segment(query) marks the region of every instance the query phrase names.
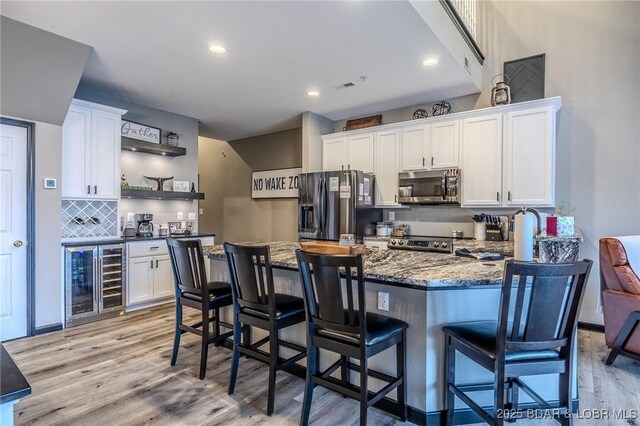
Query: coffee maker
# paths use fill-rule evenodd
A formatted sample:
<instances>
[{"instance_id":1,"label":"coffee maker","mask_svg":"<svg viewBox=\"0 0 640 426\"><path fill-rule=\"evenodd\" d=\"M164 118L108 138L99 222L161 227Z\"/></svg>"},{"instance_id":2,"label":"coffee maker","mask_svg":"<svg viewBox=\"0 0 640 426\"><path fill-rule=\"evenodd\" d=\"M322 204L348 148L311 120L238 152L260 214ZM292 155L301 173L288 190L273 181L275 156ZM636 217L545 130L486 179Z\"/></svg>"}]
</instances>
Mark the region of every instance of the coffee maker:
<instances>
[{"instance_id":1,"label":"coffee maker","mask_svg":"<svg viewBox=\"0 0 640 426\"><path fill-rule=\"evenodd\" d=\"M137 237L153 237L153 223L151 222L153 219L153 214L145 213L143 214L136 214L135 217L137 233Z\"/></svg>"}]
</instances>

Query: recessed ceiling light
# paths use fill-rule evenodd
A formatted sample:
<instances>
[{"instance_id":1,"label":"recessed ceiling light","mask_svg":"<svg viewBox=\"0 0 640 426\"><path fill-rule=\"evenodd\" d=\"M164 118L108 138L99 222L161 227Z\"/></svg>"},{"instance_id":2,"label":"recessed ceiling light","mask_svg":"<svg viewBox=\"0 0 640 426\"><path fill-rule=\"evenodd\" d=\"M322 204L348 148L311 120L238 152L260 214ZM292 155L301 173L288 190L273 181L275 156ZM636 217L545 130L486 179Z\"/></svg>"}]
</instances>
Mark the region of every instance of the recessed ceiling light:
<instances>
[{"instance_id":1,"label":"recessed ceiling light","mask_svg":"<svg viewBox=\"0 0 640 426\"><path fill-rule=\"evenodd\" d=\"M220 45L210 45L209 48L210 52L214 53L215 54L223 54L226 52L226 48Z\"/></svg>"},{"instance_id":2,"label":"recessed ceiling light","mask_svg":"<svg viewBox=\"0 0 640 426\"><path fill-rule=\"evenodd\" d=\"M320 95L321 94L317 91L315 90L311 90L306 92L306 95L312 97L316 97Z\"/></svg>"},{"instance_id":3,"label":"recessed ceiling light","mask_svg":"<svg viewBox=\"0 0 640 426\"><path fill-rule=\"evenodd\" d=\"M430 58L423 61L423 65L426 66L431 67L429 66L434 66L439 63L438 59L434 58Z\"/></svg>"}]
</instances>

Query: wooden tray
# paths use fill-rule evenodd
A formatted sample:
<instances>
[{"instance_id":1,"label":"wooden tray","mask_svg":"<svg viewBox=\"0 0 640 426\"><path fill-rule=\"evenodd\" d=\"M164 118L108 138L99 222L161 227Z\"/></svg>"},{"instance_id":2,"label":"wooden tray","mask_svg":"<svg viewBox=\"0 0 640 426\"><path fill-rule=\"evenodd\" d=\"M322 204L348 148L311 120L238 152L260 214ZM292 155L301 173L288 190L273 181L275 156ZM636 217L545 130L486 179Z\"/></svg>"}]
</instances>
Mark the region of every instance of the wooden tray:
<instances>
[{"instance_id":1,"label":"wooden tray","mask_svg":"<svg viewBox=\"0 0 640 426\"><path fill-rule=\"evenodd\" d=\"M312 241L308 242L301 242L300 245L303 251L320 254L346 255L361 254L366 253L366 248L364 244L346 245L340 245L336 242L322 241Z\"/></svg>"}]
</instances>

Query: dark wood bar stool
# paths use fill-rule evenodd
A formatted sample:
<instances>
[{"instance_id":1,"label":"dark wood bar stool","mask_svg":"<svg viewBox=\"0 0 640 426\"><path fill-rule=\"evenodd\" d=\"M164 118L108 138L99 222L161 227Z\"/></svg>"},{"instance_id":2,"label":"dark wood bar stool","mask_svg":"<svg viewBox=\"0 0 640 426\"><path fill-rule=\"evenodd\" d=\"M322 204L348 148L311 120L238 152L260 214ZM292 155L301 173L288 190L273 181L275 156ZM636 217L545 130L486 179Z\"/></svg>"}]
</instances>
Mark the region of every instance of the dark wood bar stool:
<instances>
[{"instance_id":1,"label":"dark wood bar stool","mask_svg":"<svg viewBox=\"0 0 640 426\"><path fill-rule=\"evenodd\" d=\"M176 364L181 335L188 332L201 336L201 354L199 378L203 380L205 376L209 343L219 344L225 339L233 335L232 331L220 335L220 325L231 328L231 324L220 321L219 308L232 305L232 295L230 283L218 281L208 282L207 279L201 243L199 240L182 240L166 238L169 251L175 283L176 311L176 323L173 350L171 361L172 366ZM183 306L201 310L202 320L196 324L190 325L183 324ZM213 321L215 331L211 334L210 325ZM214 316L210 315L210 311L214 311Z\"/></svg>"},{"instance_id":2,"label":"dark wood bar stool","mask_svg":"<svg viewBox=\"0 0 640 426\"><path fill-rule=\"evenodd\" d=\"M481 321L450 325L443 328L446 340L445 367L447 378L445 386L446 424L451 425L454 419L454 402L456 395L488 424L499 425L517 419L518 399L518 389L524 391L542 410L559 409L561 414L555 418L562 424L571 424L572 402L572 369L574 344L578 314L592 261L584 260L579 262L563 264L544 264L529 262L507 261L504 270L500 309L497 321ZM457 350L495 375L492 383L457 385L455 375L455 358ZM559 407L553 407L518 377L543 374L559 374ZM493 414L487 411L469 397L466 392L494 391ZM499 412L512 415L495 415Z\"/></svg>"},{"instance_id":3,"label":"dark wood bar stool","mask_svg":"<svg viewBox=\"0 0 640 426\"><path fill-rule=\"evenodd\" d=\"M368 408L380 400L391 391L397 387L398 415L402 421L406 421L406 331L408 324L394 318L367 312L361 255L353 256L333 256L314 254L297 250L296 254L302 281L307 323L308 362L304 400L300 424L307 425L309 421L313 390L317 384L360 401L360 425L366 425ZM396 378L368 368L368 358L392 346L396 346ZM319 371L319 348L340 354L340 358L325 371ZM375 394L368 390L368 376L388 383ZM352 385L348 378L349 369L360 373L360 387ZM341 282L341 271L344 267L346 291L346 307ZM341 371L341 380L331 376L339 367ZM357 274L355 279L357 288L353 289L354 269ZM359 359L359 365L352 363L349 358Z\"/></svg>"},{"instance_id":4,"label":"dark wood bar stool","mask_svg":"<svg viewBox=\"0 0 640 426\"><path fill-rule=\"evenodd\" d=\"M244 246L224 243L224 248L230 272L233 298L234 338L232 366L228 393L233 394L235 387L240 353L269 364L269 372L267 414L272 415L274 408L276 372L290 366L306 356L306 348L296 344L279 339L279 330L300 323L304 321L304 303L302 298L275 292L269 250L269 246ZM268 336L252 344L247 340L240 342L242 325L248 325L268 331ZM300 352L286 360L279 356L280 346ZM269 342L269 352L257 349Z\"/></svg>"}]
</instances>

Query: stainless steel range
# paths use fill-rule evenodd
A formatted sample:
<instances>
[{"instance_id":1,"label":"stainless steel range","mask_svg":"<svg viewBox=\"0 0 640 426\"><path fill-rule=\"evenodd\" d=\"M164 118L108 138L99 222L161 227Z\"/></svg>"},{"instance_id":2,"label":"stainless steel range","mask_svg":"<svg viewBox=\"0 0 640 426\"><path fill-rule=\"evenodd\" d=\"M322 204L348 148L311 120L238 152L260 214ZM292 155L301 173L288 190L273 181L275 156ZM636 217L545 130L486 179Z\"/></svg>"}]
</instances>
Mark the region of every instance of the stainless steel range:
<instances>
[{"instance_id":1,"label":"stainless steel range","mask_svg":"<svg viewBox=\"0 0 640 426\"><path fill-rule=\"evenodd\" d=\"M393 249L397 249L446 253L453 253L454 238L426 236L407 236L400 238L391 238L388 244L388 248Z\"/></svg>"}]
</instances>

